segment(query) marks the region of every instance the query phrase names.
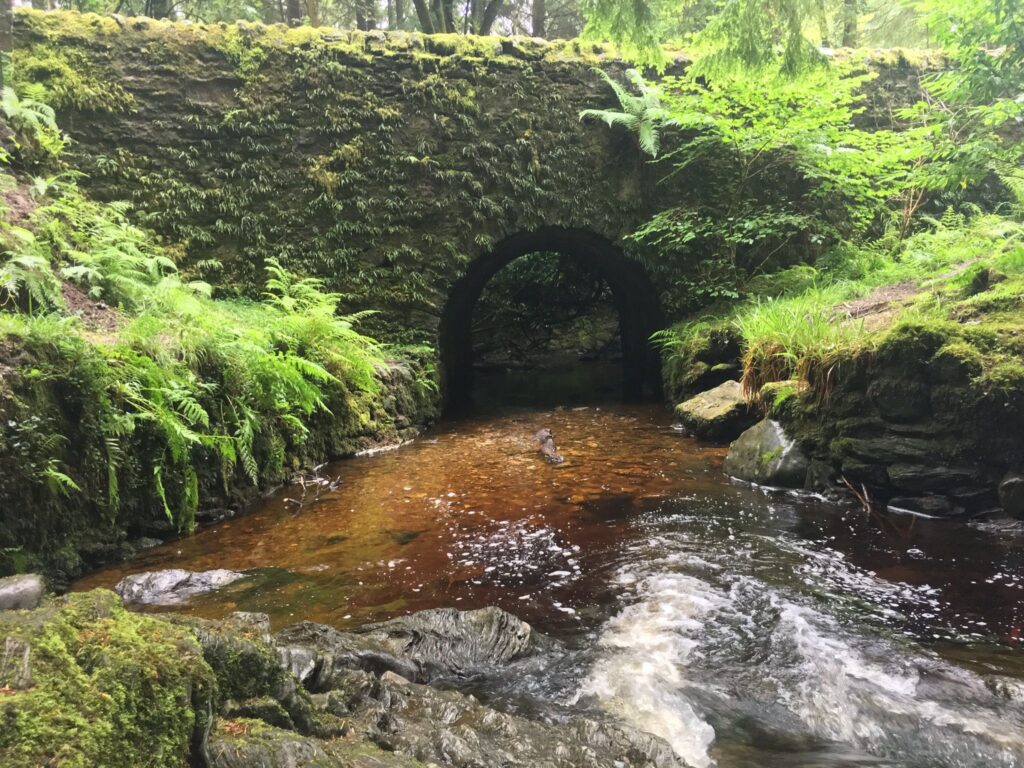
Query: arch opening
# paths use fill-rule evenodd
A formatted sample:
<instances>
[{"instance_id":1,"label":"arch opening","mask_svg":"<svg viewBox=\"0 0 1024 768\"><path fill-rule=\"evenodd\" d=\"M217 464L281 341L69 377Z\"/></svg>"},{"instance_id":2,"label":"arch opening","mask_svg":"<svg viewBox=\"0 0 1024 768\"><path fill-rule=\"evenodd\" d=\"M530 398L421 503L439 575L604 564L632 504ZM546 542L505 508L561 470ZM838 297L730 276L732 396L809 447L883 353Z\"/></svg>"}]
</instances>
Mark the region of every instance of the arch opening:
<instances>
[{"instance_id":1,"label":"arch opening","mask_svg":"<svg viewBox=\"0 0 1024 768\"><path fill-rule=\"evenodd\" d=\"M458 411L473 403L474 388L478 377L474 367L479 350L474 348L474 314L485 290L499 272L516 260L530 255L555 254L576 262L582 267L581 274L594 276L607 287L611 306L618 320L618 335L621 348L621 394L624 399L632 400L657 397L661 394L660 358L649 342L650 335L663 325L657 293L640 264L629 259L607 239L586 230L557 228L542 229L510 236L470 264L462 278L453 285L441 318L439 340L445 411Z\"/></svg>"}]
</instances>

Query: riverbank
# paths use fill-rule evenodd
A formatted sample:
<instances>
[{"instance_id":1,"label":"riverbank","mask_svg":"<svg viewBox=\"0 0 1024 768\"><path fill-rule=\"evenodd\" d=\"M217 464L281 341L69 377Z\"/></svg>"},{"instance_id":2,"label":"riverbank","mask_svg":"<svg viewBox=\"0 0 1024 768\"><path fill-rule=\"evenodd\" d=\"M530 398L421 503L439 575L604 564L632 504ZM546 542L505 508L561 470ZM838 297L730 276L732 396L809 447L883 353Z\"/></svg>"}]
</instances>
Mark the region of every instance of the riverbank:
<instances>
[{"instance_id":1,"label":"riverbank","mask_svg":"<svg viewBox=\"0 0 1024 768\"><path fill-rule=\"evenodd\" d=\"M735 406L747 415L719 437L731 441L760 414L775 420L806 455L807 473L779 482L818 490L844 488L871 506L943 517L981 514L1002 508L1014 515L1024 515L1024 236L1017 220L983 215L969 221L954 217L887 250L876 244L836 262L798 268L752 280L748 296L660 335L667 354L666 374L677 403L697 395L731 379L750 405Z\"/></svg>"},{"instance_id":2,"label":"riverbank","mask_svg":"<svg viewBox=\"0 0 1024 768\"><path fill-rule=\"evenodd\" d=\"M681 768L685 765L664 741L607 716L579 717L555 725L500 711L451 688L460 682L537 667L565 655L566 649L509 614L493 609L462 613L449 609L423 612L347 633L306 622L272 635L266 616L238 613L221 622L180 617L152 618L126 612L114 594L101 590L54 599L34 612L0 613L0 630L6 649L0 669L0 711L6 724L0 735L0 760L10 768L27 768L52 763L129 768L199 766L211 768L349 766L365 768L408 768L438 764L462 768L492 764L499 753L504 766L564 768L630 766ZM67 728L74 727L76 739L67 741Z\"/></svg>"},{"instance_id":3,"label":"riverbank","mask_svg":"<svg viewBox=\"0 0 1024 768\"><path fill-rule=\"evenodd\" d=\"M124 206L90 200L69 177L35 182L27 172L62 168L54 157L28 160L24 152L63 141L51 118L28 133L5 137L20 151L0 175L0 235L5 253L0 277L0 574L41 569L58 590L83 573L252 505L267 491L325 461L408 439L438 415L439 394L434 352L424 347L381 344L357 331L360 316L338 314L339 295L325 290L319 281L294 275L272 259L265 264L265 291L259 300L218 299L199 273L181 274L175 265L175 252L126 219ZM22 110L44 110L25 99Z\"/></svg>"}]
</instances>

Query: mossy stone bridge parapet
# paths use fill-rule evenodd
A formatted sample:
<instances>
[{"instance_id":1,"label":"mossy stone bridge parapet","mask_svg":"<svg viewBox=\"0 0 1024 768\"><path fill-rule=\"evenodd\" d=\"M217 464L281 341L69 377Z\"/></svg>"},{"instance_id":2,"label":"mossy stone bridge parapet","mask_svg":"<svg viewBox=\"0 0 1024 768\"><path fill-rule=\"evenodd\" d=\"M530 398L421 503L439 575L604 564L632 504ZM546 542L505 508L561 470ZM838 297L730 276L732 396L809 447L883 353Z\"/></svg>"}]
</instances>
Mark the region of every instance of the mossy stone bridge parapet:
<instances>
[{"instance_id":1,"label":"mossy stone bridge parapet","mask_svg":"<svg viewBox=\"0 0 1024 768\"><path fill-rule=\"evenodd\" d=\"M25 10L17 13L14 70L19 81L42 85L73 142L71 152L94 195L132 201L145 223L182 249L182 268L215 284L225 293L258 294L266 258L277 258L294 270L325 277L353 309L376 309L370 330L389 340L455 345L441 351L449 381L465 361L465 335L439 336L443 316L468 322L465 297L479 295L478 280L506 257L510 241L599 260L622 308L645 304L649 310L622 317L627 359L658 320L657 296L639 267L620 268L631 255L621 239L668 199L699 196L713 181L704 167L674 177L672 189L655 182L665 174L641 157L633 137L599 124L580 123L580 110L614 106L614 96L592 68L623 69L625 65L599 46L582 42L333 30L248 24L210 25ZM646 363L633 388L654 389Z\"/></svg>"}]
</instances>

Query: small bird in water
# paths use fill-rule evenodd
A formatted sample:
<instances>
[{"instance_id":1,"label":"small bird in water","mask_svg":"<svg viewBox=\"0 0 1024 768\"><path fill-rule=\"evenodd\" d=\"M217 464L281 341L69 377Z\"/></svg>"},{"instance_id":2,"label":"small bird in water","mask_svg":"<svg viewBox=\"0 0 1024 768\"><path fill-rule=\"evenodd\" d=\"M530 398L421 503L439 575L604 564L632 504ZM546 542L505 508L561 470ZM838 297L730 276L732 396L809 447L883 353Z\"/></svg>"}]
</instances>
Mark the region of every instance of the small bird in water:
<instances>
[{"instance_id":1,"label":"small bird in water","mask_svg":"<svg viewBox=\"0 0 1024 768\"><path fill-rule=\"evenodd\" d=\"M534 439L539 443L539 450L541 454L548 463L555 464L560 464L564 461L564 457L560 455L557 451L552 430L545 428L537 432Z\"/></svg>"}]
</instances>

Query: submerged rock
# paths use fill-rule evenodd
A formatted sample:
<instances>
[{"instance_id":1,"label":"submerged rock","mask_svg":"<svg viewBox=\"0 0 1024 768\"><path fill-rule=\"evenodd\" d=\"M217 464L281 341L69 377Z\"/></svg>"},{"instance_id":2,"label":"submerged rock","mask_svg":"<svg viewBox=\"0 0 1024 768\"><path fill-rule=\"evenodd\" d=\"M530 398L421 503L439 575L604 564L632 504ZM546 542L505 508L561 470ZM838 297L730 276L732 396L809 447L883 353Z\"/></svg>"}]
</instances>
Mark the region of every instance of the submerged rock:
<instances>
[{"instance_id":1,"label":"submerged rock","mask_svg":"<svg viewBox=\"0 0 1024 768\"><path fill-rule=\"evenodd\" d=\"M747 430L731 445L724 464L724 471L732 477L761 485L791 488L804 488L810 464L808 458L794 441L787 437L781 425L776 421L765 419Z\"/></svg>"},{"instance_id":2,"label":"submerged rock","mask_svg":"<svg viewBox=\"0 0 1024 768\"><path fill-rule=\"evenodd\" d=\"M892 497L887 504L887 511L895 513L909 513L934 517L953 517L963 515L965 511L964 507L956 503L946 496L935 494L926 494L921 496L911 497Z\"/></svg>"},{"instance_id":3,"label":"submerged rock","mask_svg":"<svg viewBox=\"0 0 1024 768\"><path fill-rule=\"evenodd\" d=\"M998 490L1000 504L1006 512L1017 517L1024 518L1024 472L1011 471L1004 476L999 485Z\"/></svg>"},{"instance_id":4,"label":"submerged rock","mask_svg":"<svg viewBox=\"0 0 1024 768\"><path fill-rule=\"evenodd\" d=\"M33 609L39 606L45 593L45 585L42 577L37 574L24 574L0 578L0 610L16 610Z\"/></svg>"},{"instance_id":5,"label":"submerged rock","mask_svg":"<svg viewBox=\"0 0 1024 768\"><path fill-rule=\"evenodd\" d=\"M131 575L121 580L113 590L128 603L159 605L174 605L197 595L217 590L244 577L244 574L224 569L195 572L179 569L170 569Z\"/></svg>"},{"instance_id":6,"label":"submerged rock","mask_svg":"<svg viewBox=\"0 0 1024 768\"><path fill-rule=\"evenodd\" d=\"M697 395L676 406L676 416L685 429L695 436L711 440L733 440L756 420L742 391L739 381L729 380L714 388Z\"/></svg>"}]
</instances>

